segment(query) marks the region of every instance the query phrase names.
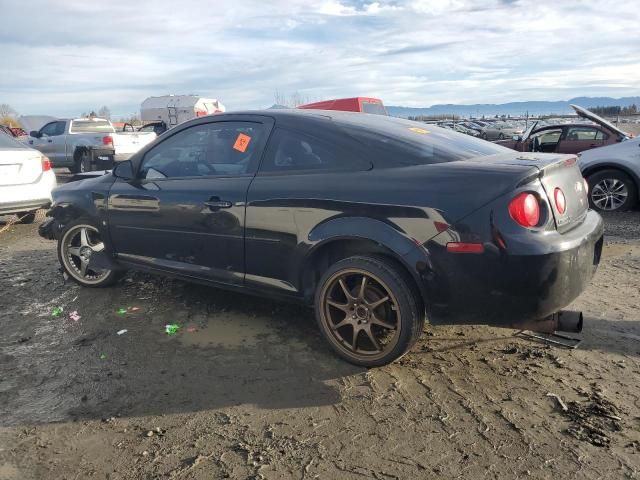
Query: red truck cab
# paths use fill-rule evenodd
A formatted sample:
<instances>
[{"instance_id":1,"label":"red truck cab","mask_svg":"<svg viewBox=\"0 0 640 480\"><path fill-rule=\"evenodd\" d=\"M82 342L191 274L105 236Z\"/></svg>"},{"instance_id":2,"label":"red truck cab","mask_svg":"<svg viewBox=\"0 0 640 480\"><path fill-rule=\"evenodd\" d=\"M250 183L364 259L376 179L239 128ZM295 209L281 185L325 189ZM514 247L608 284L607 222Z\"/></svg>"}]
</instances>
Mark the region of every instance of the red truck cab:
<instances>
[{"instance_id":1,"label":"red truck cab","mask_svg":"<svg viewBox=\"0 0 640 480\"><path fill-rule=\"evenodd\" d=\"M304 109L331 110L348 111L368 113L382 115L388 115L388 114L381 99L369 97L352 97L354 98L335 99L312 103L298 106L297 108Z\"/></svg>"}]
</instances>

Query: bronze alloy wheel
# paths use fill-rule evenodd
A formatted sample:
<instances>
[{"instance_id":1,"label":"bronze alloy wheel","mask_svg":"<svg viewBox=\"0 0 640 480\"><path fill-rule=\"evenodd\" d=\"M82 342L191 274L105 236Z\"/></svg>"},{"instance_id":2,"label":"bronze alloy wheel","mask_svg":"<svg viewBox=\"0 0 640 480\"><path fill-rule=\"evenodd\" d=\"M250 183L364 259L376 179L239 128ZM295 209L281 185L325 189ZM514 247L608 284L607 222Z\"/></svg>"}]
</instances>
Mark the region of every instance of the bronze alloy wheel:
<instances>
[{"instance_id":1,"label":"bronze alloy wheel","mask_svg":"<svg viewBox=\"0 0 640 480\"><path fill-rule=\"evenodd\" d=\"M326 325L330 340L341 350L353 357L369 360L381 358L388 354L397 344L401 328L399 304L391 290L381 279L369 272L359 269L349 269L339 271L329 278L320 294L322 300L321 311L321 321Z\"/></svg>"}]
</instances>

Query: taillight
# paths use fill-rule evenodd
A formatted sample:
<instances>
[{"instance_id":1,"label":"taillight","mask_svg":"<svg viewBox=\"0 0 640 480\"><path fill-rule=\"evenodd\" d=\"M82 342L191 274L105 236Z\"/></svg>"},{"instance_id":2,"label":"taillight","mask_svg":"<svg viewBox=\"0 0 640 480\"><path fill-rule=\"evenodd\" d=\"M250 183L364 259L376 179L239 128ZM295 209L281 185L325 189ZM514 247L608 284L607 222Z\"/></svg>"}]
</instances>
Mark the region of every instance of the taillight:
<instances>
[{"instance_id":1,"label":"taillight","mask_svg":"<svg viewBox=\"0 0 640 480\"><path fill-rule=\"evenodd\" d=\"M539 224L540 216L540 207L537 199L535 195L527 192L523 192L511 201L508 207L509 213L512 219L521 226L528 228L534 227Z\"/></svg>"},{"instance_id":2,"label":"taillight","mask_svg":"<svg viewBox=\"0 0 640 480\"><path fill-rule=\"evenodd\" d=\"M105 145L113 145L113 137L109 136L104 136L102 139L102 143Z\"/></svg>"},{"instance_id":3,"label":"taillight","mask_svg":"<svg viewBox=\"0 0 640 480\"><path fill-rule=\"evenodd\" d=\"M589 184L586 178L583 178L583 181L585 193L587 193L588 195L589 189Z\"/></svg>"},{"instance_id":4,"label":"taillight","mask_svg":"<svg viewBox=\"0 0 640 480\"><path fill-rule=\"evenodd\" d=\"M52 166L50 161L46 156L42 156L41 159L42 171L45 172L51 170Z\"/></svg>"},{"instance_id":5,"label":"taillight","mask_svg":"<svg viewBox=\"0 0 640 480\"><path fill-rule=\"evenodd\" d=\"M566 209L566 199L564 194L560 188L555 188L554 193L554 199L557 211L561 214L565 214L564 213Z\"/></svg>"}]
</instances>

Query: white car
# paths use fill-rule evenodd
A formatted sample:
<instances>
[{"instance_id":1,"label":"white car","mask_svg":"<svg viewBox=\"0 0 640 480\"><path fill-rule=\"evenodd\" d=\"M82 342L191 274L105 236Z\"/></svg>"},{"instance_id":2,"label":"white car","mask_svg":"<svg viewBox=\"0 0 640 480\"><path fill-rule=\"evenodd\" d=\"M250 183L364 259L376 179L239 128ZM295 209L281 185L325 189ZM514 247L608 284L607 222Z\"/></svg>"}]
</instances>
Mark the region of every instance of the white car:
<instances>
[{"instance_id":1,"label":"white car","mask_svg":"<svg viewBox=\"0 0 640 480\"><path fill-rule=\"evenodd\" d=\"M40 152L30 148L5 134L0 134L0 216L5 215L17 214L21 223L32 223L38 210L51 204L51 192L56 186L56 178L49 159Z\"/></svg>"}]
</instances>

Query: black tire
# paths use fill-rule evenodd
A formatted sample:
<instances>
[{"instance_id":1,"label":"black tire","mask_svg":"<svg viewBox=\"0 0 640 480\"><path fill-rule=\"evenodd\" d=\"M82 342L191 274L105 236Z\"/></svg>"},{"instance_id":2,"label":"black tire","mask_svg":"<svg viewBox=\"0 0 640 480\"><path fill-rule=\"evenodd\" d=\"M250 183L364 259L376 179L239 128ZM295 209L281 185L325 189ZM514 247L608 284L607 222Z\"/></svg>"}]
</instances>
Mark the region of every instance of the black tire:
<instances>
[{"instance_id":1,"label":"black tire","mask_svg":"<svg viewBox=\"0 0 640 480\"><path fill-rule=\"evenodd\" d=\"M375 367L388 364L398 359L409 351L421 335L424 326L425 316L419 296L406 272L384 257L353 256L339 261L329 267L322 277L317 287L315 297L315 310L317 323L326 341L340 357L353 364L365 367ZM349 280L352 276L356 280L355 287L351 293L355 293L360 299L346 296L345 284L348 291L352 290ZM358 346L364 343L372 347L372 351L359 350ZM335 295L335 291L345 293L339 305ZM358 279L366 276L368 281L362 281L362 291ZM388 298L386 302L378 306L373 306L383 301ZM378 296L371 299L371 295L377 292ZM355 345L355 349L346 344L351 343ZM380 346L379 352L374 349Z\"/></svg>"},{"instance_id":2,"label":"black tire","mask_svg":"<svg viewBox=\"0 0 640 480\"><path fill-rule=\"evenodd\" d=\"M636 185L632 179L625 173L619 170L611 169L595 172L587 178L589 186L589 204L594 210L601 211L624 211L632 208L638 203L638 190ZM622 199L625 194L624 201Z\"/></svg>"},{"instance_id":3,"label":"black tire","mask_svg":"<svg viewBox=\"0 0 640 480\"><path fill-rule=\"evenodd\" d=\"M35 220L37 212L33 211L34 212L24 212L17 214L18 219L17 223L24 224L32 224Z\"/></svg>"},{"instance_id":4,"label":"black tire","mask_svg":"<svg viewBox=\"0 0 640 480\"><path fill-rule=\"evenodd\" d=\"M505 138L504 134L502 133L500 133L498 137L499 140L504 140Z\"/></svg>"},{"instance_id":5,"label":"black tire","mask_svg":"<svg viewBox=\"0 0 640 480\"><path fill-rule=\"evenodd\" d=\"M59 236L57 244L57 253L59 262L64 272L75 282L82 286L94 288L105 287L113 284L121 278L124 272L120 270L101 270L100 273L87 269L86 274L83 278L81 271L81 264L79 255L71 255L66 247L68 241L73 239L76 235L76 231L86 228L90 229L92 233L91 242L100 241L98 229L89 220L81 218L67 224ZM95 274L91 276L91 271Z\"/></svg>"},{"instance_id":6,"label":"black tire","mask_svg":"<svg viewBox=\"0 0 640 480\"><path fill-rule=\"evenodd\" d=\"M90 162L89 151L85 149L82 149L74 154L74 166L69 170L73 173L82 173L86 172L91 171L91 166Z\"/></svg>"}]
</instances>

